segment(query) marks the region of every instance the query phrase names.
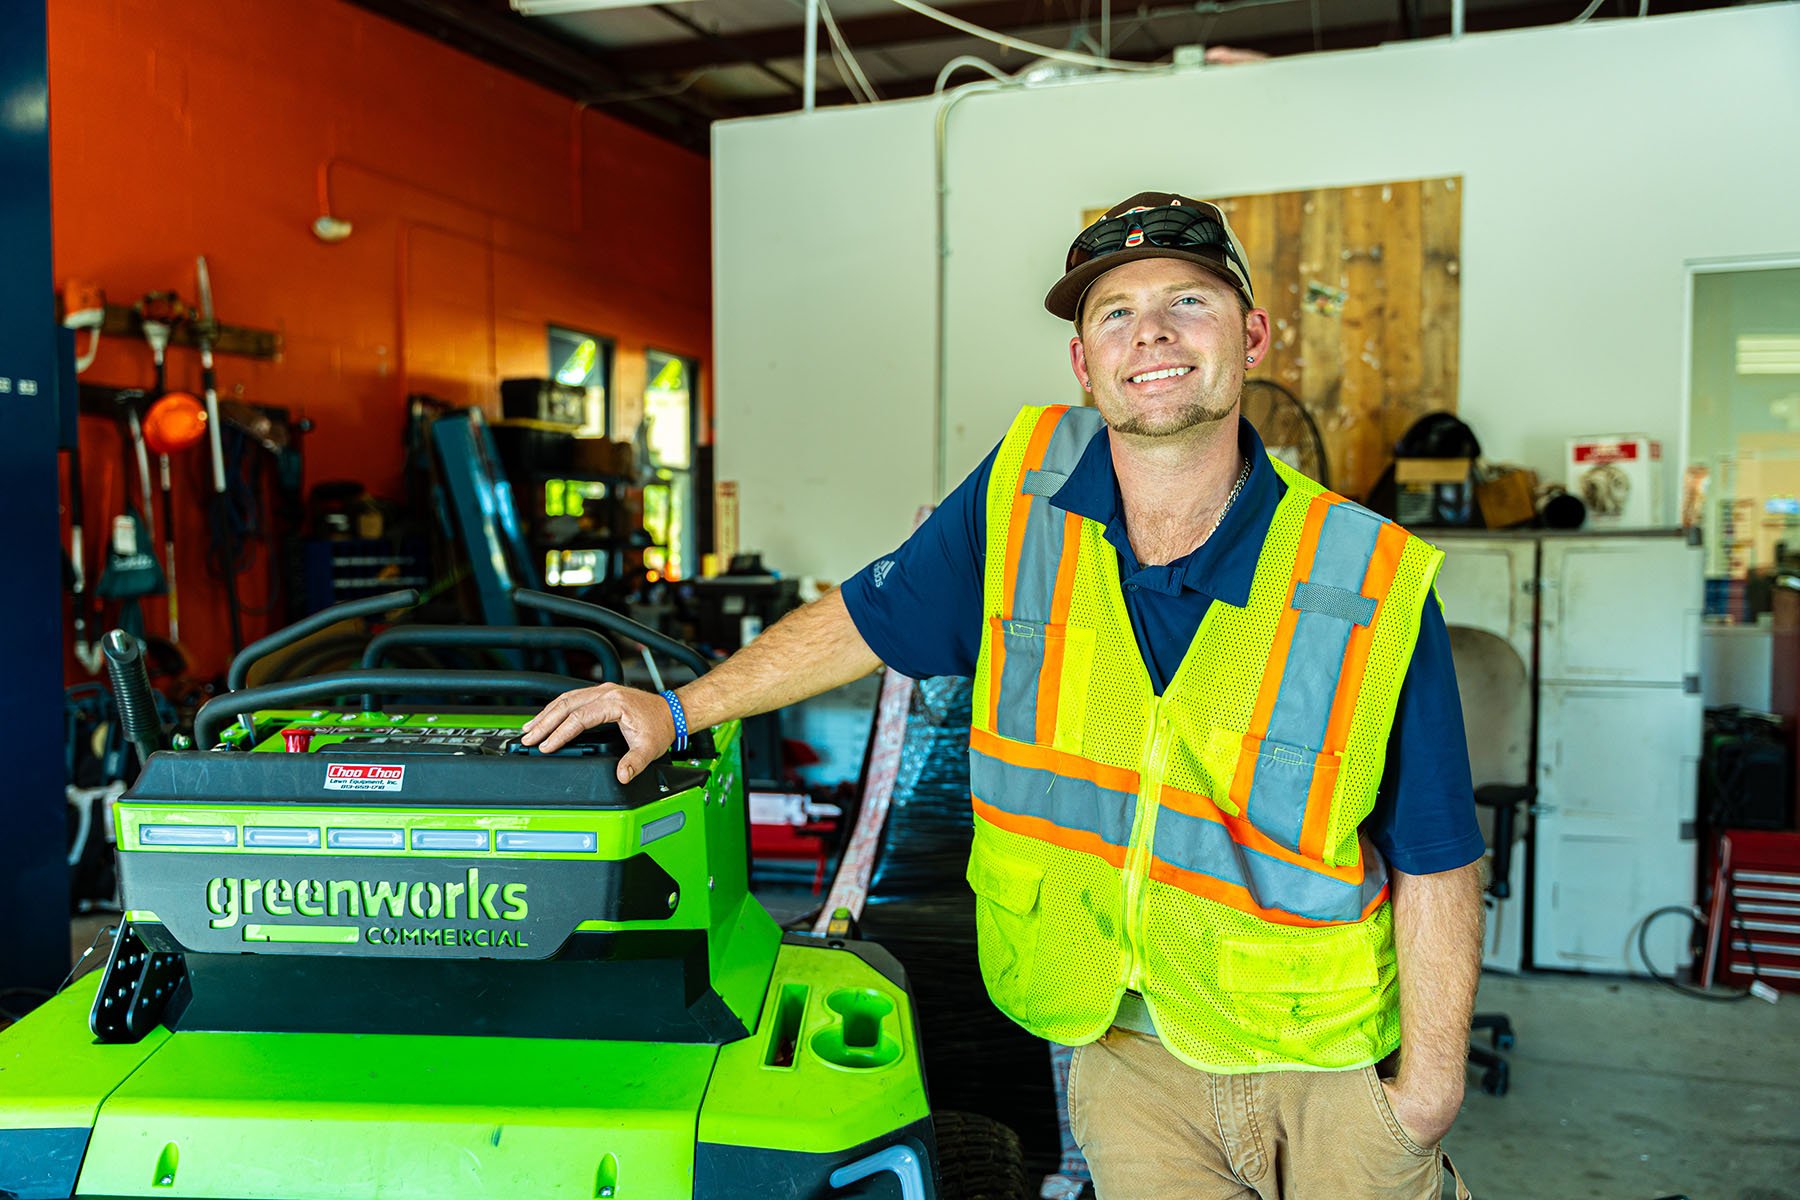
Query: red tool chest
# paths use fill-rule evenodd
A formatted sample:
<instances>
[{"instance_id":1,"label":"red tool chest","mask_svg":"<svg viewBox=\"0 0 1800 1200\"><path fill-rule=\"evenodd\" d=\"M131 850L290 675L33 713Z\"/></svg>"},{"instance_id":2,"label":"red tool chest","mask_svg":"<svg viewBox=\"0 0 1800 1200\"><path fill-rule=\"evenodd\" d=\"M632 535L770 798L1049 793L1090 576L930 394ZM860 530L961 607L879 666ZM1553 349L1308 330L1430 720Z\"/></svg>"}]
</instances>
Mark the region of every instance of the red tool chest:
<instances>
[{"instance_id":1,"label":"red tool chest","mask_svg":"<svg viewBox=\"0 0 1800 1200\"><path fill-rule=\"evenodd\" d=\"M1733 829L1721 833L1718 883L1722 894L1714 899L1707 959L1709 968L1717 962L1716 982L1724 986L1746 988L1755 976L1781 991L1800 992L1800 833Z\"/></svg>"}]
</instances>

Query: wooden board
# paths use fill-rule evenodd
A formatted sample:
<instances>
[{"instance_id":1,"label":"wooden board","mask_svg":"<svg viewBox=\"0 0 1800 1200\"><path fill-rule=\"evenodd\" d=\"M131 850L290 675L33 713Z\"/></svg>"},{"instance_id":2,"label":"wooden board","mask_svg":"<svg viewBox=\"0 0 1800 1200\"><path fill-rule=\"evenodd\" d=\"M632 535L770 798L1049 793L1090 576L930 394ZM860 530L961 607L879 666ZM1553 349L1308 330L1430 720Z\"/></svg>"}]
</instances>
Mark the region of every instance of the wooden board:
<instances>
[{"instance_id":1,"label":"wooden board","mask_svg":"<svg viewBox=\"0 0 1800 1200\"><path fill-rule=\"evenodd\" d=\"M1274 346L1249 377L1273 380L1297 395L1321 430L1333 489L1354 498L1364 497L1391 460L1393 443L1419 418L1429 412L1457 410L1459 365L1461 177L1216 198L1245 248L1258 303L1270 314ZM1084 212L1084 225L1101 217L1104 208Z\"/></svg>"}]
</instances>

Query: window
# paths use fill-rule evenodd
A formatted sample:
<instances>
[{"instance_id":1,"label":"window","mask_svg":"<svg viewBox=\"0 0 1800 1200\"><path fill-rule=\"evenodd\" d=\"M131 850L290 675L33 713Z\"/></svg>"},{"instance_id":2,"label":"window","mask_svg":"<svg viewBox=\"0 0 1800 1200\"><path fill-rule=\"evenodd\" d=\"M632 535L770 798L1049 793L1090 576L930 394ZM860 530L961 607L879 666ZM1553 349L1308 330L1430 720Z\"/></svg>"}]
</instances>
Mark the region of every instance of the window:
<instances>
[{"instance_id":1,"label":"window","mask_svg":"<svg viewBox=\"0 0 1800 1200\"><path fill-rule=\"evenodd\" d=\"M647 459L654 478L645 488L644 523L654 545L645 552L646 569L671 579L691 578L699 572L695 514L697 502L693 468L696 436L694 406L697 366L693 360L653 350L646 354L647 380L644 404Z\"/></svg>"},{"instance_id":2,"label":"window","mask_svg":"<svg viewBox=\"0 0 1800 1200\"><path fill-rule=\"evenodd\" d=\"M1707 613L1715 622L1752 623L1770 607L1769 589L1777 574L1800 572L1800 265L1790 260L1692 270L1689 413L1682 507L1683 524L1701 526L1707 551Z\"/></svg>"},{"instance_id":3,"label":"window","mask_svg":"<svg viewBox=\"0 0 1800 1200\"><path fill-rule=\"evenodd\" d=\"M549 376L556 382L586 390L587 398L583 424L577 431L578 436L605 437L608 428L609 410L608 400L612 361L612 343L597 335L552 325L548 329Z\"/></svg>"}]
</instances>

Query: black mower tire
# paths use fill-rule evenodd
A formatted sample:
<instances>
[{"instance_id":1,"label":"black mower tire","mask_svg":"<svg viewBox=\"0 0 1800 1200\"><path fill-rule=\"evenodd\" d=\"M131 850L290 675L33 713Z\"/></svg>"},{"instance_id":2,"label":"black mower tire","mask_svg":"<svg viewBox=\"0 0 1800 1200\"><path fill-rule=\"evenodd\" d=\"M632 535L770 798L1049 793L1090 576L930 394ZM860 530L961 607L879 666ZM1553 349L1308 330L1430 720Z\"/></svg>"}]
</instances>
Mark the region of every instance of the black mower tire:
<instances>
[{"instance_id":1,"label":"black mower tire","mask_svg":"<svg viewBox=\"0 0 1800 1200\"><path fill-rule=\"evenodd\" d=\"M1016 1133L1006 1125L985 1116L964 1112L940 1111L932 1115L938 1155L939 1200L1025 1200L1029 1197L1021 1148Z\"/></svg>"}]
</instances>

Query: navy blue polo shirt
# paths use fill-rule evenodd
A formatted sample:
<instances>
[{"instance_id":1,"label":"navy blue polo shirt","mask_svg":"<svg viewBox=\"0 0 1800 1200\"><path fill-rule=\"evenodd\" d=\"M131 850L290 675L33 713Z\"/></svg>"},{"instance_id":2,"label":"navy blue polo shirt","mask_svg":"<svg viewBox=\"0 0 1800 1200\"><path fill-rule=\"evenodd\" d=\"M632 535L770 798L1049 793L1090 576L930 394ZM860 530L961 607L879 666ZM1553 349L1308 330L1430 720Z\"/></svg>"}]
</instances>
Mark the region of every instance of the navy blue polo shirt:
<instances>
[{"instance_id":1,"label":"navy blue polo shirt","mask_svg":"<svg viewBox=\"0 0 1800 1200\"><path fill-rule=\"evenodd\" d=\"M1105 537L1118 553L1121 586L1137 643L1158 695L1167 687L1211 603L1246 606L1263 542L1286 486L1269 463L1263 445L1248 422L1239 420L1239 445L1253 467L1242 491L1216 532L1200 548L1169 564L1142 567L1131 548L1106 430L1094 438L1051 504L1105 525ZM883 663L914 678L975 674L982 631L987 484L998 446L901 547L856 574L842 588L847 608L860 634ZM1425 604L1418 642L1401 690L1377 805L1362 828L1391 865L1408 874L1428 874L1462 867L1480 857L1485 847L1475 816L1467 748L1447 629L1438 603Z\"/></svg>"}]
</instances>

